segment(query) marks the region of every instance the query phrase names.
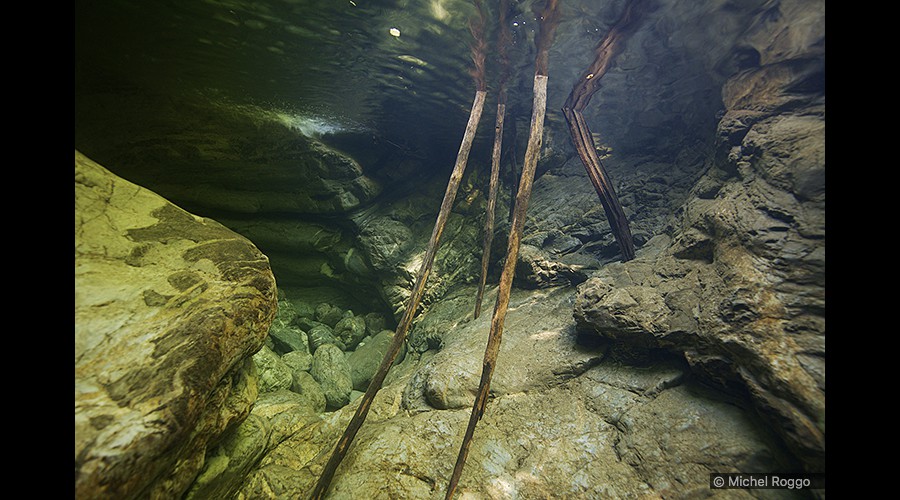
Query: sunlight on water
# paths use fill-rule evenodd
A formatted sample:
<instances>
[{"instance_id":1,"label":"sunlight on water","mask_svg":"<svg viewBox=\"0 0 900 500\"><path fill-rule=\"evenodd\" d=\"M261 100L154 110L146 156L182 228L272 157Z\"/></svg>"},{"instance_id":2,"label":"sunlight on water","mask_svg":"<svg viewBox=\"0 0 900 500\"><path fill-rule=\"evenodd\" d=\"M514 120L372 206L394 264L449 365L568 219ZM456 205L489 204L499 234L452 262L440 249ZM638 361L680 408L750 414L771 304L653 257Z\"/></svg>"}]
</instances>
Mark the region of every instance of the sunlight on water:
<instances>
[{"instance_id":1,"label":"sunlight on water","mask_svg":"<svg viewBox=\"0 0 900 500\"><path fill-rule=\"evenodd\" d=\"M324 118L318 117L313 117L277 112L276 116L279 121L289 127L300 132L305 136L310 137L319 137L325 134L332 134L346 130L342 125Z\"/></svg>"}]
</instances>

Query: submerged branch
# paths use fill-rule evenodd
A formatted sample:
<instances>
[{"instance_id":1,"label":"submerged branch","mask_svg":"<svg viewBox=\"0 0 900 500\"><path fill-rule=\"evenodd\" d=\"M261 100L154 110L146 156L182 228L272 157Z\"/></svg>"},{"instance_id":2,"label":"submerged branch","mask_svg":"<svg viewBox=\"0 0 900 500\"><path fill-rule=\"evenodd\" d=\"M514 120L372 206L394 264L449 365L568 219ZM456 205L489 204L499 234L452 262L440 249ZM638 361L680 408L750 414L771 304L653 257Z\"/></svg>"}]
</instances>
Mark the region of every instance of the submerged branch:
<instances>
[{"instance_id":1,"label":"submerged branch","mask_svg":"<svg viewBox=\"0 0 900 500\"><path fill-rule=\"evenodd\" d=\"M476 319L480 316L487 276L492 246L497 193L498 189L506 104L506 81L509 71L509 61L506 51L508 45L511 41L510 31L506 21L506 14L509 7L508 0L501 0L499 18L501 28L498 44L498 50L500 54L501 74L499 85L497 110L494 141L492 152L492 163L489 186L488 202L486 211L483 241L481 274L476 299L474 315Z\"/></svg>"},{"instance_id":2,"label":"submerged branch","mask_svg":"<svg viewBox=\"0 0 900 500\"><path fill-rule=\"evenodd\" d=\"M344 433L338 442L316 485L311 498L320 499L324 496L337 469L362 425L377 393L380 389L388 372L404 343L418 307L439 246L441 236L447 221L466 167L468 158L482 112L486 91L477 90L454 168L451 174L434 228L412 292L408 300L405 311L379 368L373 377L356 411Z\"/></svg>"},{"instance_id":3,"label":"submerged branch","mask_svg":"<svg viewBox=\"0 0 900 500\"><path fill-rule=\"evenodd\" d=\"M492 163L489 186L488 204L486 209L480 281L477 293L474 315L476 319L480 316L485 288L493 238L495 209L498 190L502 139L506 104L498 102L495 129L495 138L492 153Z\"/></svg>"},{"instance_id":4,"label":"submerged branch","mask_svg":"<svg viewBox=\"0 0 900 500\"><path fill-rule=\"evenodd\" d=\"M582 114L593 95L600 87L599 81L610 68L615 58L622 50L626 39L635 32L643 16L651 7L651 0L629 0L622 14L596 48L594 61L575 84L562 109L567 122L574 146L600 199L625 261L632 260L635 256L633 240L629 224L610 180L598 156L591 132Z\"/></svg>"},{"instance_id":5,"label":"submerged branch","mask_svg":"<svg viewBox=\"0 0 900 500\"><path fill-rule=\"evenodd\" d=\"M481 0L473 0L477 10L478 16L477 20L469 20L469 27L473 40L471 47L471 53L473 64L473 68L469 71L475 82L476 90L481 91L486 91L485 61L486 59L487 45L485 35L485 15L483 6Z\"/></svg>"},{"instance_id":6,"label":"submerged branch","mask_svg":"<svg viewBox=\"0 0 900 500\"><path fill-rule=\"evenodd\" d=\"M477 423L482 417L486 408L492 375L495 368L502 338L505 319L508 309L513 279L535 173L542 143L544 121L546 109L547 76L546 74L549 50L558 21L557 0L547 0L546 6L541 16L540 33L536 40L538 47L533 88L532 118L529 137L521 179L516 198L512 224L508 239L507 251L499 283L497 296L484 358L481 379L465 434L448 488L444 500L451 500L459 483Z\"/></svg>"}]
</instances>

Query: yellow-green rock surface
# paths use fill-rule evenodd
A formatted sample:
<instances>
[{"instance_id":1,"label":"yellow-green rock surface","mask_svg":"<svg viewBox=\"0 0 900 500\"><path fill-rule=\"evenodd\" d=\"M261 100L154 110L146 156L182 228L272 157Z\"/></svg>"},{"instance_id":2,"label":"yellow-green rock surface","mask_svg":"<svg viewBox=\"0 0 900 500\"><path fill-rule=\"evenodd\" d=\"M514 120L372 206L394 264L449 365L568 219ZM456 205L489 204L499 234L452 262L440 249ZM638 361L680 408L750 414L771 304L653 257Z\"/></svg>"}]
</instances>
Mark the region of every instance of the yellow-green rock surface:
<instances>
[{"instance_id":1,"label":"yellow-green rock surface","mask_svg":"<svg viewBox=\"0 0 900 500\"><path fill-rule=\"evenodd\" d=\"M77 498L179 498L202 467L207 445L246 417L257 395L257 374L250 356L262 345L277 308L276 289L268 259L249 241L212 220L194 216L144 188L121 179L77 151L75 155L75 485Z\"/></svg>"}]
</instances>

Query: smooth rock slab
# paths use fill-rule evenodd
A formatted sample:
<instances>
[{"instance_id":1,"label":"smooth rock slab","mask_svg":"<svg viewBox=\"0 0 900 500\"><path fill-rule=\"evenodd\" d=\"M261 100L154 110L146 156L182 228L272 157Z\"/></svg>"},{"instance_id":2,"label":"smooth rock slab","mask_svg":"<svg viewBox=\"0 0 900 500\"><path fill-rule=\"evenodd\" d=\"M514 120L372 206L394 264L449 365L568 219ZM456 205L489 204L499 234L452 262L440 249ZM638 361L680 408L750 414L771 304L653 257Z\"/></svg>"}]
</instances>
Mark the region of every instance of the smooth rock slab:
<instances>
[{"instance_id":1,"label":"smooth rock slab","mask_svg":"<svg viewBox=\"0 0 900 500\"><path fill-rule=\"evenodd\" d=\"M575 297L573 288L552 288L531 292L514 289L512 293L496 367L491 383L491 393L497 395L531 390L544 386L548 379L576 376L600 361L603 353L584 349L576 344L574 324L572 320L572 303ZM405 403L410 410L424 406L440 409L451 409L471 407L480 381L484 353L490 328L491 314L483 314L476 320L459 320L471 315L472 296L463 291L460 295L466 299L458 302L449 299L428 318L440 330L446 332L442 339L444 346L416 372L404 394ZM496 296L496 288L486 293L485 304L492 304Z\"/></svg>"},{"instance_id":2,"label":"smooth rock slab","mask_svg":"<svg viewBox=\"0 0 900 500\"><path fill-rule=\"evenodd\" d=\"M256 372L248 357L262 345L276 310L276 287L267 258L249 241L212 220L194 216L148 190L121 179L76 151L75 161L75 497L84 498L180 497L201 468L207 444L246 417L256 397Z\"/></svg>"}]
</instances>

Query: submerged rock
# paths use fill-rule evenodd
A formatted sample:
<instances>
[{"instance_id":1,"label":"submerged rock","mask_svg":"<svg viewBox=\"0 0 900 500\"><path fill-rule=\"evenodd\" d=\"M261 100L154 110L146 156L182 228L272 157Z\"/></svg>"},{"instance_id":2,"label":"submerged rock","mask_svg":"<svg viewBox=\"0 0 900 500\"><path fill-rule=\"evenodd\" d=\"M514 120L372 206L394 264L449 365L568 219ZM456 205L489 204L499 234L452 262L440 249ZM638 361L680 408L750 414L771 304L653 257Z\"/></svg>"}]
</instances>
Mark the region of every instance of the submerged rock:
<instances>
[{"instance_id":1,"label":"submerged rock","mask_svg":"<svg viewBox=\"0 0 900 500\"><path fill-rule=\"evenodd\" d=\"M315 320L321 323L325 324L331 328L335 328L337 324L343 317L343 311L339 308L326 303L320 303L315 310Z\"/></svg>"},{"instance_id":2,"label":"submerged rock","mask_svg":"<svg viewBox=\"0 0 900 500\"><path fill-rule=\"evenodd\" d=\"M122 179L75 151L75 496L81 498L181 497L200 470L209 443L218 440L227 429L236 427L248 414L257 394L256 372L250 355L261 347L277 310L276 286L266 257L249 241L213 221L190 214L148 190Z\"/></svg>"},{"instance_id":3,"label":"submerged rock","mask_svg":"<svg viewBox=\"0 0 900 500\"><path fill-rule=\"evenodd\" d=\"M207 454L203 469L194 482L184 498L190 499L226 498L239 488L245 476L267 449L268 439L271 429L268 419L251 413L241 424L224 438L222 442Z\"/></svg>"},{"instance_id":4,"label":"submerged rock","mask_svg":"<svg viewBox=\"0 0 900 500\"><path fill-rule=\"evenodd\" d=\"M375 269L380 272L390 272L401 263L414 240L411 230L402 222L386 217L379 217L367 221L362 225L359 236L360 245L365 252Z\"/></svg>"},{"instance_id":5,"label":"submerged rock","mask_svg":"<svg viewBox=\"0 0 900 500\"><path fill-rule=\"evenodd\" d=\"M384 330L359 345L356 350L349 354L348 361L351 371L352 380L354 389L361 391L365 391L384 358L386 353L393 338L394 332L390 330ZM403 361L405 353L405 349L398 354L395 364Z\"/></svg>"},{"instance_id":6,"label":"submerged rock","mask_svg":"<svg viewBox=\"0 0 900 500\"><path fill-rule=\"evenodd\" d=\"M254 406L252 414L266 419L270 428L268 443L269 448L276 446L305 427L317 422L320 420L314 408L309 404L309 400L301 395L290 390L281 389L261 395Z\"/></svg>"},{"instance_id":7,"label":"submerged rock","mask_svg":"<svg viewBox=\"0 0 900 500\"><path fill-rule=\"evenodd\" d=\"M591 352L580 349L576 343L575 331L571 316L572 289L554 288L532 293L515 290L510 299L510 310L505 321L503 341L491 385L491 394L498 395L526 391L543 386L546 380L562 376L575 376L600 361L603 352ZM404 407L414 411L425 408L452 409L471 407L480 381L484 352L492 318L490 314L483 314L477 320L461 321L470 311L473 297L460 290L457 301L447 301L428 319L433 325L444 330L443 347L422 365L412 378L404 393ZM488 302L497 292L491 291L484 299ZM518 310L527 311L523 314L511 314Z\"/></svg>"},{"instance_id":8,"label":"submerged rock","mask_svg":"<svg viewBox=\"0 0 900 500\"><path fill-rule=\"evenodd\" d=\"M590 348L577 343L570 311L574 290L514 291L495 379L499 382L477 427L459 487L460 497L488 498L681 498L709 493L709 473L751 470L798 470L782 445L755 416L748 400L698 385L685 375L688 369L683 359L661 352L635 355L604 344ZM428 313L442 317L448 332L445 357L429 350L419 361L413 356L394 368L374 403L328 492L337 499L371 496L373 483L384 498L433 498L445 492L471 410L471 391L478 384L478 370L459 372L460 366L481 366L487 319L459 323L453 301L438 304ZM321 421L301 430L268 452L249 475L235 498L302 497L312 489L328 456L319 451L333 447L359 403L353 402ZM450 380L460 378L458 398L455 409L438 410L419 398L420 405L409 404L427 379ZM791 498L794 493L773 492L771 498ZM471 297L471 287L459 293ZM751 498L739 491L737 498Z\"/></svg>"},{"instance_id":9,"label":"submerged rock","mask_svg":"<svg viewBox=\"0 0 900 500\"><path fill-rule=\"evenodd\" d=\"M273 345L272 349L281 356L291 352L308 352L309 348L307 334L297 327L277 322L270 328L269 337L272 339Z\"/></svg>"},{"instance_id":10,"label":"submerged rock","mask_svg":"<svg viewBox=\"0 0 900 500\"><path fill-rule=\"evenodd\" d=\"M306 318L313 319L315 316L315 307L307 302L300 300L292 300L294 311L295 309L296 315L295 320L301 318Z\"/></svg>"},{"instance_id":11,"label":"submerged rock","mask_svg":"<svg viewBox=\"0 0 900 500\"><path fill-rule=\"evenodd\" d=\"M305 371L294 371L293 376L293 383L291 387L292 391L300 395L302 403L301 404L316 413L323 413L326 409L327 401L321 385L315 380L311 374Z\"/></svg>"},{"instance_id":12,"label":"submerged rock","mask_svg":"<svg viewBox=\"0 0 900 500\"><path fill-rule=\"evenodd\" d=\"M319 418L310 409L301 396L289 391L280 390L261 395L251 413L243 423L225 436L223 440L207 455L203 470L184 498L192 499L231 498L241 486L247 474L267 451L302 429L318 422Z\"/></svg>"},{"instance_id":13,"label":"submerged rock","mask_svg":"<svg viewBox=\"0 0 900 500\"><path fill-rule=\"evenodd\" d=\"M380 313L372 312L365 315L366 331L368 336L375 336L387 327L387 322L384 316Z\"/></svg>"},{"instance_id":14,"label":"submerged rock","mask_svg":"<svg viewBox=\"0 0 900 500\"><path fill-rule=\"evenodd\" d=\"M342 341L335 337L331 328L324 324L319 323L313 326L308 332L309 345L310 351L314 354L324 345L330 344L336 346L341 350L346 350L346 347Z\"/></svg>"},{"instance_id":15,"label":"submerged rock","mask_svg":"<svg viewBox=\"0 0 900 500\"><path fill-rule=\"evenodd\" d=\"M287 353L281 357L282 361L295 372L300 371L304 371L308 372L311 368L313 355L308 352L300 351L294 351Z\"/></svg>"},{"instance_id":16,"label":"submerged rock","mask_svg":"<svg viewBox=\"0 0 900 500\"><path fill-rule=\"evenodd\" d=\"M353 387L350 367L347 362L344 353L336 346L332 344L326 344L319 347L314 354L312 365L310 373L321 387L329 407L335 409L345 406L349 401L349 397Z\"/></svg>"},{"instance_id":17,"label":"submerged rock","mask_svg":"<svg viewBox=\"0 0 900 500\"><path fill-rule=\"evenodd\" d=\"M271 392L283 389L290 389L292 382L292 374L291 370L281 359L276 353L264 345L257 353L253 355L253 359L259 373L259 392L264 393Z\"/></svg>"},{"instance_id":18,"label":"submerged rock","mask_svg":"<svg viewBox=\"0 0 900 500\"><path fill-rule=\"evenodd\" d=\"M279 297L277 313L273 323L283 325L291 325L298 315L292 303ZM281 295L283 292L279 292Z\"/></svg>"},{"instance_id":19,"label":"submerged rock","mask_svg":"<svg viewBox=\"0 0 900 500\"><path fill-rule=\"evenodd\" d=\"M797 26L786 16L770 23L757 23L743 35L762 58L757 64L731 76L721 91L726 109L719 122L715 158L672 224L673 234L652 239L632 262L607 265L580 287L574 316L583 329L637 345L666 348L683 354L697 374L722 386L737 385L750 392L757 410L811 473L825 469L825 184L824 45L821 30L799 28L825 15L812 4L792 3L777 7L790 15L806 12Z\"/></svg>"},{"instance_id":20,"label":"submerged rock","mask_svg":"<svg viewBox=\"0 0 900 500\"><path fill-rule=\"evenodd\" d=\"M542 288L565 285L573 285L583 282L586 278L585 274L581 272L575 267L553 260L538 248L530 245L522 244L520 250L515 275L516 285L525 288Z\"/></svg>"},{"instance_id":21,"label":"submerged rock","mask_svg":"<svg viewBox=\"0 0 900 500\"><path fill-rule=\"evenodd\" d=\"M366 335L366 322L364 317L360 316L345 317L338 321L332 333L344 346L343 350L350 350L355 349L357 345Z\"/></svg>"}]
</instances>

